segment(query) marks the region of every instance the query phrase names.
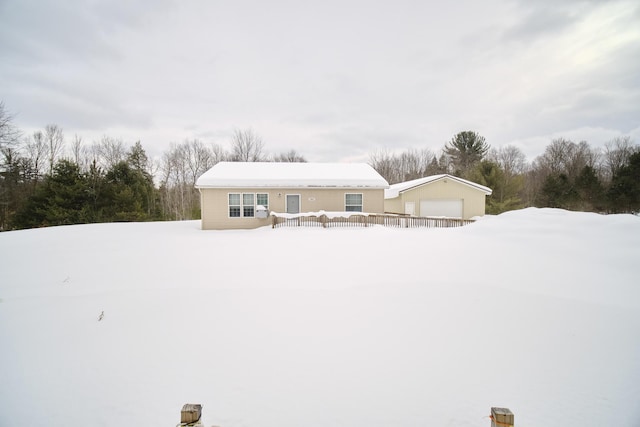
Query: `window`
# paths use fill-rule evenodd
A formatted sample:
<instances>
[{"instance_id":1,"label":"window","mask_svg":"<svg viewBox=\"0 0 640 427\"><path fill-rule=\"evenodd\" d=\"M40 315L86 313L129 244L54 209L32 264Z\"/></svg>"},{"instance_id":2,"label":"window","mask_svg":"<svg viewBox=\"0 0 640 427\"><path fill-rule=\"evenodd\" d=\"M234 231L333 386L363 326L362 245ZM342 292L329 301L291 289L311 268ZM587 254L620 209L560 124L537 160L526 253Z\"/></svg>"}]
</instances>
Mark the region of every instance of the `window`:
<instances>
[{"instance_id":1,"label":"window","mask_svg":"<svg viewBox=\"0 0 640 427\"><path fill-rule=\"evenodd\" d=\"M345 211L350 212L362 212L363 208L363 195L356 193L346 193L345 196Z\"/></svg>"},{"instance_id":2,"label":"window","mask_svg":"<svg viewBox=\"0 0 640 427\"><path fill-rule=\"evenodd\" d=\"M255 208L254 199L255 195L251 193L243 193L242 195L243 213L243 217L254 217L255 213Z\"/></svg>"},{"instance_id":3,"label":"window","mask_svg":"<svg viewBox=\"0 0 640 427\"><path fill-rule=\"evenodd\" d=\"M257 194L256 195L256 205L260 205L264 207L267 211L269 208L269 200L268 193L259 193Z\"/></svg>"},{"instance_id":4,"label":"window","mask_svg":"<svg viewBox=\"0 0 640 427\"><path fill-rule=\"evenodd\" d=\"M240 194L238 193L230 193L229 196L229 217L240 217L241 215L241 203Z\"/></svg>"},{"instance_id":5,"label":"window","mask_svg":"<svg viewBox=\"0 0 640 427\"><path fill-rule=\"evenodd\" d=\"M258 205L263 205L268 211L269 197L268 193L260 193L256 194L252 193L229 193L228 195L229 217L245 217L250 218L255 217L256 207Z\"/></svg>"}]
</instances>

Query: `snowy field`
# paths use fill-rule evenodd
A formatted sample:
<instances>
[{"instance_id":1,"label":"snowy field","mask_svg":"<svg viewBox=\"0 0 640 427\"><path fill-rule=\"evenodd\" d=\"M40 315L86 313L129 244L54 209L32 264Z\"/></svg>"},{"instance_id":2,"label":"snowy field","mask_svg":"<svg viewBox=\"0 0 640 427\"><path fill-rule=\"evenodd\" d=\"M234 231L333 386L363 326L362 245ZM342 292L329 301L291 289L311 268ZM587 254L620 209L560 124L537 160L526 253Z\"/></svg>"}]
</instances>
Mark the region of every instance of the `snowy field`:
<instances>
[{"instance_id":1,"label":"snowy field","mask_svg":"<svg viewBox=\"0 0 640 427\"><path fill-rule=\"evenodd\" d=\"M470 226L452 229L269 229L245 231L200 231L198 222L136 223L84 225L0 233L0 426L176 426L183 403L202 403L205 427L331 427L488 426L491 406L510 407L518 427L640 426L640 218L629 215L604 216L549 209L526 209L483 219Z\"/></svg>"}]
</instances>

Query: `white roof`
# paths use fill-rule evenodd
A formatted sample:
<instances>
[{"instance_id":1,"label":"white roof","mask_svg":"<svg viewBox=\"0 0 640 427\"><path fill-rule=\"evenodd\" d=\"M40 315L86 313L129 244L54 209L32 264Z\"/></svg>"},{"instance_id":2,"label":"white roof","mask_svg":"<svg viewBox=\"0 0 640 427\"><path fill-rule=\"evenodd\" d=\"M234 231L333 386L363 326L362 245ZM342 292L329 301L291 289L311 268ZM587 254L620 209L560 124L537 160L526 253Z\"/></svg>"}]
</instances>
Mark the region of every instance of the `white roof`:
<instances>
[{"instance_id":1,"label":"white roof","mask_svg":"<svg viewBox=\"0 0 640 427\"><path fill-rule=\"evenodd\" d=\"M220 162L203 174L196 182L196 188L217 188L242 187L247 188L256 187L267 188L280 187L285 188L299 187L372 188L385 189L389 187L387 181L369 165L364 163L294 163L272 162Z\"/></svg>"},{"instance_id":2,"label":"white roof","mask_svg":"<svg viewBox=\"0 0 640 427\"><path fill-rule=\"evenodd\" d=\"M435 175L404 182L391 185L388 189L385 190L385 199L389 199L397 197L402 193L413 188L447 178L472 187L480 191L482 191L487 195L491 195L493 191L489 188L473 182L447 174L438 174L440 175Z\"/></svg>"}]
</instances>

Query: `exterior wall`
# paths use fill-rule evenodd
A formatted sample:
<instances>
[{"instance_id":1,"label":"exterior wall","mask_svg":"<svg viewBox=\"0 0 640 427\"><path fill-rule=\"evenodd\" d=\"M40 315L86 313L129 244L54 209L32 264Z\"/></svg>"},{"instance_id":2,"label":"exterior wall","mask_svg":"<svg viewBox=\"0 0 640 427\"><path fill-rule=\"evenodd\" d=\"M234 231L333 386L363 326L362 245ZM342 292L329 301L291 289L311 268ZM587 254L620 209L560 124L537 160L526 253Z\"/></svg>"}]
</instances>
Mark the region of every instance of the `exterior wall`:
<instances>
[{"instance_id":1,"label":"exterior wall","mask_svg":"<svg viewBox=\"0 0 640 427\"><path fill-rule=\"evenodd\" d=\"M404 203L401 196L391 199L384 199L384 209L385 213L389 213L402 214L404 213Z\"/></svg>"},{"instance_id":2,"label":"exterior wall","mask_svg":"<svg viewBox=\"0 0 640 427\"><path fill-rule=\"evenodd\" d=\"M447 178L429 183L406 191L395 198L385 200L385 212L403 214L405 202L415 202L415 216L422 216L420 209L420 200L453 199L463 199L463 219L469 219L475 216L483 216L485 212L486 196L484 192L453 180Z\"/></svg>"},{"instance_id":3,"label":"exterior wall","mask_svg":"<svg viewBox=\"0 0 640 427\"><path fill-rule=\"evenodd\" d=\"M271 218L261 219L255 218L229 217L228 193L269 193L269 211L281 213L286 212L286 194L300 194L300 212L316 212L321 210L330 211L345 211L345 193L358 193L363 194L363 212L376 213L382 213L384 209L384 189L336 189L284 188L271 189L259 188L204 188L200 190L201 198L202 229L251 229L271 224Z\"/></svg>"}]
</instances>

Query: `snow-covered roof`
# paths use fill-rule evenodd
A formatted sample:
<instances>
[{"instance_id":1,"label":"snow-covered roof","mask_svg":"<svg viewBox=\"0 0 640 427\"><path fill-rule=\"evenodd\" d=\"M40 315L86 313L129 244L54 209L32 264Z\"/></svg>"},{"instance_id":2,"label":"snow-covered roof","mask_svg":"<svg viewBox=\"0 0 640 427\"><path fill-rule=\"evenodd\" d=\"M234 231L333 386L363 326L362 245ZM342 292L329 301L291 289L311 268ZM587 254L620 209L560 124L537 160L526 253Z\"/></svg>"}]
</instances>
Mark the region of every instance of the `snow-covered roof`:
<instances>
[{"instance_id":1,"label":"snow-covered roof","mask_svg":"<svg viewBox=\"0 0 640 427\"><path fill-rule=\"evenodd\" d=\"M473 182L447 174L438 174L440 175L435 175L404 182L391 185L389 188L385 190L385 199L389 199L397 197L402 193L413 188L440 180L445 179L450 179L472 187L483 192L487 195L491 195L493 191L489 188Z\"/></svg>"},{"instance_id":2,"label":"snow-covered roof","mask_svg":"<svg viewBox=\"0 0 640 427\"><path fill-rule=\"evenodd\" d=\"M267 162L220 162L203 174L196 182L196 188L260 187L265 188L325 187L346 188L356 187L361 188L374 188L385 189L390 186L385 179L369 165L364 163L289 163Z\"/></svg>"}]
</instances>

